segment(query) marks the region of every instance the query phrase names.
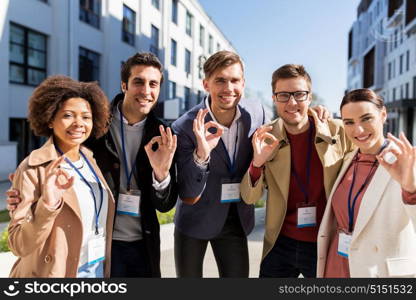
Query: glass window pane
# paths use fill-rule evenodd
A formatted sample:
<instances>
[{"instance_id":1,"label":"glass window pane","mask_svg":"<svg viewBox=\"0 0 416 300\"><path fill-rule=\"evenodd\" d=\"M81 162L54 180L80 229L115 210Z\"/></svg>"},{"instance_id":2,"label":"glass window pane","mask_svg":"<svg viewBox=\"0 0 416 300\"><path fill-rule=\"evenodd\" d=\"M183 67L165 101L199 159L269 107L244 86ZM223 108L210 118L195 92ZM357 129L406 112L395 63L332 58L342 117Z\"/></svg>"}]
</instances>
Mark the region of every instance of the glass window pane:
<instances>
[{"instance_id":1,"label":"glass window pane","mask_svg":"<svg viewBox=\"0 0 416 300\"><path fill-rule=\"evenodd\" d=\"M29 32L28 37L28 46L31 48L38 49L36 50L41 50L45 51L46 45L45 41L45 37L43 35L32 32Z\"/></svg>"},{"instance_id":2,"label":"glass window pane","mask_svg":"<svg viewBox=\"0 0 416 300\"><path fill-rule=\"evenodd\" d=\"M45 73L45 72L29 68L28 71L28 83L33 85L37 85L39 84L46 78Z\"/></svg>"},{"instance_id":3,"label":"glass window pane","mask_svg":"<svg viewBox=\"0 0 416 300\"><path fill-rule=\"evenodd\" d=\"M11 24L10 27L10 41L15 43L24 44L24 31L22 28L15 26Z\"/></svg>"},{"instance_id":4,"label":"glass window pane","mask_svg":"<svg viewBox=\"0 0 416 300\"><path fill-rule=\"evenodd\" d=\"M9 67L9 71L10 81L15 82L24 83L24 71L23 67L18 66L11 64Z\"/></svg>"},{"instance_id":5,"label":"glass window pane","mask_svg":"<svg viewBox=\"0 0 416 300\"><path fill-rule=\"evenodd\" d=\"M92 4L93 5L89 4L92 6L92 9L94 13L99 15L100 13L100 0L91 0Z\"/></svg>"},{"instance_id":6,"label":"glass window pane","mask_svg":"<svg viewBox=\"0 0 416 300\"><path fill-rule=\"evenodd\" d=\"M35 50L29 49L28 52L28 64L31 66L42 68L46 68L46 60L45 53Z\"/></svg>"},{"instance_id":7,"label":"glass window pane","mask_svg":"<svg viewBox=\"0 0 416 300\"><path fill-rule=\"evenodd\" d=\"M24 48L25 47L14 44L10 44L10 61L18 63L24 63Z\"/></svg>"}]
</instances>

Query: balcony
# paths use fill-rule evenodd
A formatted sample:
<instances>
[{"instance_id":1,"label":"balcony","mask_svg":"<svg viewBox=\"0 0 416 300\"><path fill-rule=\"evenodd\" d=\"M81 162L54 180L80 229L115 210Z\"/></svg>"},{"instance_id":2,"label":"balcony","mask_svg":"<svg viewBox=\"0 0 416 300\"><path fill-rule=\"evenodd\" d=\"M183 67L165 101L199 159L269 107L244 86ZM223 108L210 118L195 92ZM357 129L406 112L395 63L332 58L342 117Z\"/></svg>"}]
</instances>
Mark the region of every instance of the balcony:
<instances>
[{"instance_id":1,"label":"balcony","mask_svg":"<svg viewBox=\"0 0 416 300\"><path fill-rule=\"evenodd\" d=\"M414 1L408 0L406 3L406 23L405 32L409 34L416 33L416 1Z\"/></svg>"},{"instance_id":2,"label":"balcony","mask_svg":"<svg viewBox=\"0 0 416 300\"><path fill-rule=\"evenodd\" d=\"M397 26L403 20L405 16L404 1L402 0L390 0L388 6L388 16L386 24L387 28L389 28Z\"/></svg>"}]
</instances>

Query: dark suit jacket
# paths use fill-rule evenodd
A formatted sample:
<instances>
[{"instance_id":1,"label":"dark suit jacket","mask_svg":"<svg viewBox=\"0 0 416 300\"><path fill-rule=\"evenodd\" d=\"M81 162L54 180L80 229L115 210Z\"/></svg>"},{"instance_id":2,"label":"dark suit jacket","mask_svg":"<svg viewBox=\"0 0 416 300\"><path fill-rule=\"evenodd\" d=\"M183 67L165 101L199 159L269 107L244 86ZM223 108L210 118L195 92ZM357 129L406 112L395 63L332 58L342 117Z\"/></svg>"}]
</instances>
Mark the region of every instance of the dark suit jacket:
<instances>
[{"instance_id":1,"label":"dark suit jacket","mask_svg":"<svg viewBox=\"0 0 416 300\"><path fill-rule=\"evenodd\" d=\"M171 181L166 194L163 198L158 197L155 190L152 185L152 169L146 153L143 147L155 136L160 135L159 124L166 125L155 116L153 112L150 112L147 117L140 147L137 156L137 160L136 164L138 177L137 181L142 194L142 200L140 205L141 223L143 235L143 239L150 262L152 277L160 277L160 228L156 213L156 209L162 212L166 212L173 208L177 200L177 191L175 166L174 161L170 170ZM117 152L116 146L110 133L108 131L106 135L97 140L89 140L87 145L94 153L94 157L104 176L112 192L117 205L119 192L120 180L120 159ZM123 99L123 94L118 94L111 103L112 109Z\"/></svg>"},{"instance_id":2,"label":"dark suit jacket","mask_svg":"<svg viewBox=\"0 0 416 300\"><path fill-rule=\"evenodd\" d=\"M192 205L178 200L175 217L175 226L182 233L191 237L201 239L211 239L215 237L221 232L228 214L230 203L221 204L221 188L222 180L231 180L235 182L240 182L252 159L252 152L251 137L255 130L266 122L263 107L257 102L245 99L240 101L239 106L243 128L243 135L238 137L238 151L236 157L236 170L233 176L228 167L228 154L220 141L211 153L207 170L202 169L194 162L193 153L197 144L192 128L194 119L199 109L207 108L204 101L187 112L172 124L172 128L178 136L177 159L177 174L179 197L183 199L201 196L200 200ZM241 201L236 204L241 223L245 233L249 235L254 225L254 207ZM212 119L209 113L204 121L208 122Z\"/></svg>"}]
</instances>

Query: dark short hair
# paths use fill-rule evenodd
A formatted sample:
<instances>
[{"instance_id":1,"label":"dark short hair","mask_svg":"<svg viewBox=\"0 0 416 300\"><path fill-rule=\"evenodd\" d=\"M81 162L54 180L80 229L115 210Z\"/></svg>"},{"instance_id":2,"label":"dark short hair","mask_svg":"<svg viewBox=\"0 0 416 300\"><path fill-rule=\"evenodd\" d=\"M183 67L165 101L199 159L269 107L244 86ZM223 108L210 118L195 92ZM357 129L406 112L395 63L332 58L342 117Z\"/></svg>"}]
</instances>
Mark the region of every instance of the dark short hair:
<instances>
[{"instance_id":1,"label":"dark short hair","mask_svg":"<svg viewBox=\"0 0 416 300\"><path fill-rule=\"evenodd\" d=\"M273 72L272 77L271 85L272 89L272 93L274 93L275 85L278 80L283 79L287 79L300 77L304 78L307 82L309 86L310 89L312 85L312 81L310 76L306 70L305 69L303 65L293 64L287 64L282 66Z\"/></svg>"},{"instance_id":2,"label":"dark short hair","mask_svg":"<svg viewBox=\"0 0 416 300\"><path fill-rule=\"evenodd\" d=\"M233 52L224 50L223 51L219 51L214 54L207 59L203 66L204 73L206 79L210 78L216 71L221 70L225 68L234 64L239 63L243 72L244 72L244 68L243 63L240 57L240 56Z\"/></svg>"},{"instance_id":3,"label":"dark short hair","mask_svg":"<svg viewBox=\"0 0 416 300\"><path fill-rule=\"evenodd\" d=\"M125 83L127 87L128 81L129 77L130 79L131 74L131 70L134 66L139 65L151 66L156 68L160 71L161 75L161 80L160 84L162 84L164 79L163 72L163 67L157 56L152 53L147 52L143 52L141 53L137 53L134 55L128 58L127 61L122 64L121 73L121 81Z\"/></svg>"},{"instance_id":4,"label":"dark short hair","mask_svg":"<svg viewBox=\"0 0 416 300\"><path fill-rule=\"evenodd\" d=\"M384 106L384 101L382 97L376 94L373 90L369 89L357 89L349 92L345 95L344 96L341 102L340 106L340 110L341 110L343 106L349 103L356 102L370 102L374 104L378 109L382 109L385 105Z\"/></svg>"},{"instance_id":5,"label":"dark short hair","mask_svg":"<svg viewBox=\"0 0 416 300\"><path fill-rule=\"evenodd\" d=\"M93 121L93 127L91 135L97 138L102 136L107 132L109 119L109 102L106 96L96 82L82 82L76 81L68 77L60 75L55 75L47 78L35 89L29 100L29 107L28 120L31 128L36 136L45 136L50 137L53 133L53 129L49 128L50 123L54 120L56 114L62 106L65 101L71 98L81 98L87 101L90 105L92 111Z\"/></svg>"}]
</instances>

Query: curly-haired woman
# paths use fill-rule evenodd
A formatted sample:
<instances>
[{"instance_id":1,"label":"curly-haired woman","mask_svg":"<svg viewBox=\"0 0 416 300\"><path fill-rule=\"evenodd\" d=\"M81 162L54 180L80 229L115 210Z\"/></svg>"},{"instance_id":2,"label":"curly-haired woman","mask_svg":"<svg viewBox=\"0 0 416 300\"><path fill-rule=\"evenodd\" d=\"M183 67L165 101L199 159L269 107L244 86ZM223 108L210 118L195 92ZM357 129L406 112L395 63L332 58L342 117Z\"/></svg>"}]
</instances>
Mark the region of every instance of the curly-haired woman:
<instances>
[{"instance_id":1,"label":"curly-haired woman","mask_svg":"<svg viewBox=\"0 0 416 300\"><path fill-rule=\"evenodd\" d=\"M64 76L52 76L41 83L35 90L29 101L29 112L28 119L31 127L36 135L49 137L48 141L40 148L33 151L18 167L13 182L13 187L19 190L22 202L13 213L9 228L9 246L13 253L19 257L12 269L10 277L108 277L110 269L111 236L114 213L114 200L106 183L89 150L81 145L90 136L99 137L106 133L109 113L107 98L96 83L81 83Z\"/></svg>"}]
</instances>

